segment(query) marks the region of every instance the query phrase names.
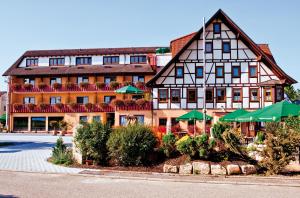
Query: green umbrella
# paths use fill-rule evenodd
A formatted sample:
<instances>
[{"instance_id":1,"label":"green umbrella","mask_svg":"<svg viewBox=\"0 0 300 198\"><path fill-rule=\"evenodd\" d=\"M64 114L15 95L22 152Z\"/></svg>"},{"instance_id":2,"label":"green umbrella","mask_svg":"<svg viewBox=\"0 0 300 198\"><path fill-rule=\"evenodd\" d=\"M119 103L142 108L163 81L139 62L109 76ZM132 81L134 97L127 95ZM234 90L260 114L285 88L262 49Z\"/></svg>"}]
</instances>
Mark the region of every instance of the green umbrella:
<instances>
[{"instance_id":1,"label":"green umbrella","mask_svg":"<svg viewBox=\"0 0 300 198\"><path fill-rule=\"evenodd\" d=\"M6 120L6 114L2 114L0 117L0 122L5 122Z\"/></svg>"},{"instance_id":2,"label":"green umbrella","mask_svg":"<svg viewBox=\"0 0 300 198\"><path fill-rule=\"evenodd\" d=\"M266 107L261 109L258 109L258 110L247 113L236 118L236 121L239 122L257 122L257 118L258 118L257 116L262 112L271 107L269 106Z\"/></svg>"},{"instance_id":3,"label":"green umbrella","mask_svg":"<svg viewBox=\"0 0 300 198\"><path fill-rule=\"evenodd\" d=\"M190 112L183 115L175 119L178 121L182 120L183 121L188 121L193 120L194 122L194 137L195 135L196 128L195 124L196 120L203 120L204 118L204 114L196 110L194 110L190 111ZM212 118L211 116L207 115L206 116L205 115L206 119L207 120L211 120Z\"/></svg>"},{"instance_id":4,"label":"green umbrella","mask_svg":"<svg viewBox=\"0 0 300 198\"><path fill-rule=\"evenodd\" d=\"M125 86L119 89L115 90L116 93L127 94L143 94L143 91L137 88L130 85L126 86Z\"/></svg>"},{"instance_id":5,"label":"green umbrella","mask_svg":"<svg viewBox=\"0 0 300 198\"><path fill-rule=\"evenodd\" d=\"M235 122L237 117L244 115L248 113L249 113L249 112L243 109L239 109L235 111L227 114L219 119L220 121L229 122Z\"/></svg>"}]
</instances>

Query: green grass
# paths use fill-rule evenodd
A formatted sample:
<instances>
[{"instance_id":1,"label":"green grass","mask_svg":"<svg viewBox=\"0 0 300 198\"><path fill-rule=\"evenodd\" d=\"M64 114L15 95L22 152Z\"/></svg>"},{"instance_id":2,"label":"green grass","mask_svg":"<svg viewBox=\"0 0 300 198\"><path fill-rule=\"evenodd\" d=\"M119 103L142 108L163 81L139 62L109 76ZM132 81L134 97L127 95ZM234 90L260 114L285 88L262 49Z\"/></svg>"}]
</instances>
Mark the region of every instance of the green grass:
<instances>
[{"instance_id":1,"label":"green grass","mask_svg":"<svg viewBox=\"0 0 300 198\"><path fill-rule=\"evenodd\" d=\"M14 143L10 142L0 142L0 147L2 147L14 145Z\"/></svg>"}]
</instances>

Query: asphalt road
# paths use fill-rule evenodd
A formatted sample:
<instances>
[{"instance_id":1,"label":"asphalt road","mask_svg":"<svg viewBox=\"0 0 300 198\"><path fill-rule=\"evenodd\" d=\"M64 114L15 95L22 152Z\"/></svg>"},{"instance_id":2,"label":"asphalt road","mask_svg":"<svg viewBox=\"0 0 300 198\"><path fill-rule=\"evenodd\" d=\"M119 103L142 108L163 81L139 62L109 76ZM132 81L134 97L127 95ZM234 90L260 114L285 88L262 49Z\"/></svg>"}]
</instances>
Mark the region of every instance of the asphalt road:
<instances>
[{"instance_id":1,"label":"asphalt road","mask_svg":"<svg viewBox=\"0 0 300 198\"><path fill-rule=\"evenodd\" d=\"M145 198L149 197L153 198L180 197L188 198L189 197L203 197L207 198L224 197L236 197L251 198L255 197L264 198L274 198L297 197L300 193L300 187L254 185L222 184L200 183L177 182L167 181L153 181L130 179L120 179L104 178L100 176L69 175L65 174L53 174L33 173L0 171L0 197L36 197L40 198L49 197L75 197L99 197L97 198L106 197L114 198L117 197Z\"/></svg>"}]
</instances>

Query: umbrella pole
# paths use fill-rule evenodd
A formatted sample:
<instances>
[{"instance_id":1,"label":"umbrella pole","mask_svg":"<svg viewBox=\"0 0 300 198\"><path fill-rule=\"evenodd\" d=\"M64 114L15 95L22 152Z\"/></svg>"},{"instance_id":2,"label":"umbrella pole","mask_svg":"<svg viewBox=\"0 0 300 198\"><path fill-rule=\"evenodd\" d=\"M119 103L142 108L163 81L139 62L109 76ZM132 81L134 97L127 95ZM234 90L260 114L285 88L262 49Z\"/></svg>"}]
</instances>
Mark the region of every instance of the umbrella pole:
<instances>
[{"instance_id":1,"label":"umbrella pole","mask_svg":"<svg viewBox=\"0 0 300 198\"><path fill-rule=\"evenodd\" d=\"M195 138L196 130L196 120L194 118L194 136Z\"/></svg>"}]
</instances>

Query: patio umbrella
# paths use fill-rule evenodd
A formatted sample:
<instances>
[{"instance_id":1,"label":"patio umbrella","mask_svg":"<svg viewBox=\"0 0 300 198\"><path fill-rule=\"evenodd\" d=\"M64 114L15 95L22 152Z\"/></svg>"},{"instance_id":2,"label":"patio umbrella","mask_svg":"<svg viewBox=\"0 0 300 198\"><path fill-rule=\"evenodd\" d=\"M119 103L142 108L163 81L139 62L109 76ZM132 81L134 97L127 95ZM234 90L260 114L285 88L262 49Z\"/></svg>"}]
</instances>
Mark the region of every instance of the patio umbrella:
<instances>
[{"instance_id":1,"label":"patio umbrella","mask_svg":"<svg viewBox=\"0 0 300 198\"><path fill-rule=\"evenodd\" d=\"M243 109L239 109L235 111L227 114L219 119L220 121L229 122L236 122L236 118L238 117L246 114L249 113L249 112Z\"/></svg>"},{"instance_id":2,"label":"patio umbrella","mask_svg":"<svg viewBox=\"0 0 300 198\"><path fill-rule=\"evenodd\" d=\"M196 110L193 110L175 119L178 121L188 121L193 120L194 122L194 137L195 135L196 128L195 124L196 120L203 120L204 118L204 114ZM211 116L207 115L206 116L206 120L211 120L212 118Z\"/></svg>"},{"instance_id":3,"label":"patio umbrella","mask_svg":"<svg viewBox=\"0 0 300 198\"><path fill-rule=\"evenodd\" d=\"M6 114L2 114L0 117L0 122L6 122Z\"/></svg>"},{"instance_id":4,"label":"patio umbrella","mask_svg":"<svg viewBox=\"0 0 300 198\"><path fill-rule=\"evenodd\" d=\"M133 86L129 85L127 86L125 86L114 91L117 93L124 94L141 94L145 93L141 90Z\"/></svg>"},{"instance_id":5,"label":"patio umbrella","mask_svg":"<svg viewBox=\"0 0 300 198\"><path fill-rule=\"evenodd\" d=\"M265 107L261 109L259 109L255 111L249 112L236 118L236 121L239 122L258 122L257 119L259 117L257 117L261 112L266 110L266 109L270 108L270 106L266 106L268 107Z\"/></svg>"}]
</instances>

